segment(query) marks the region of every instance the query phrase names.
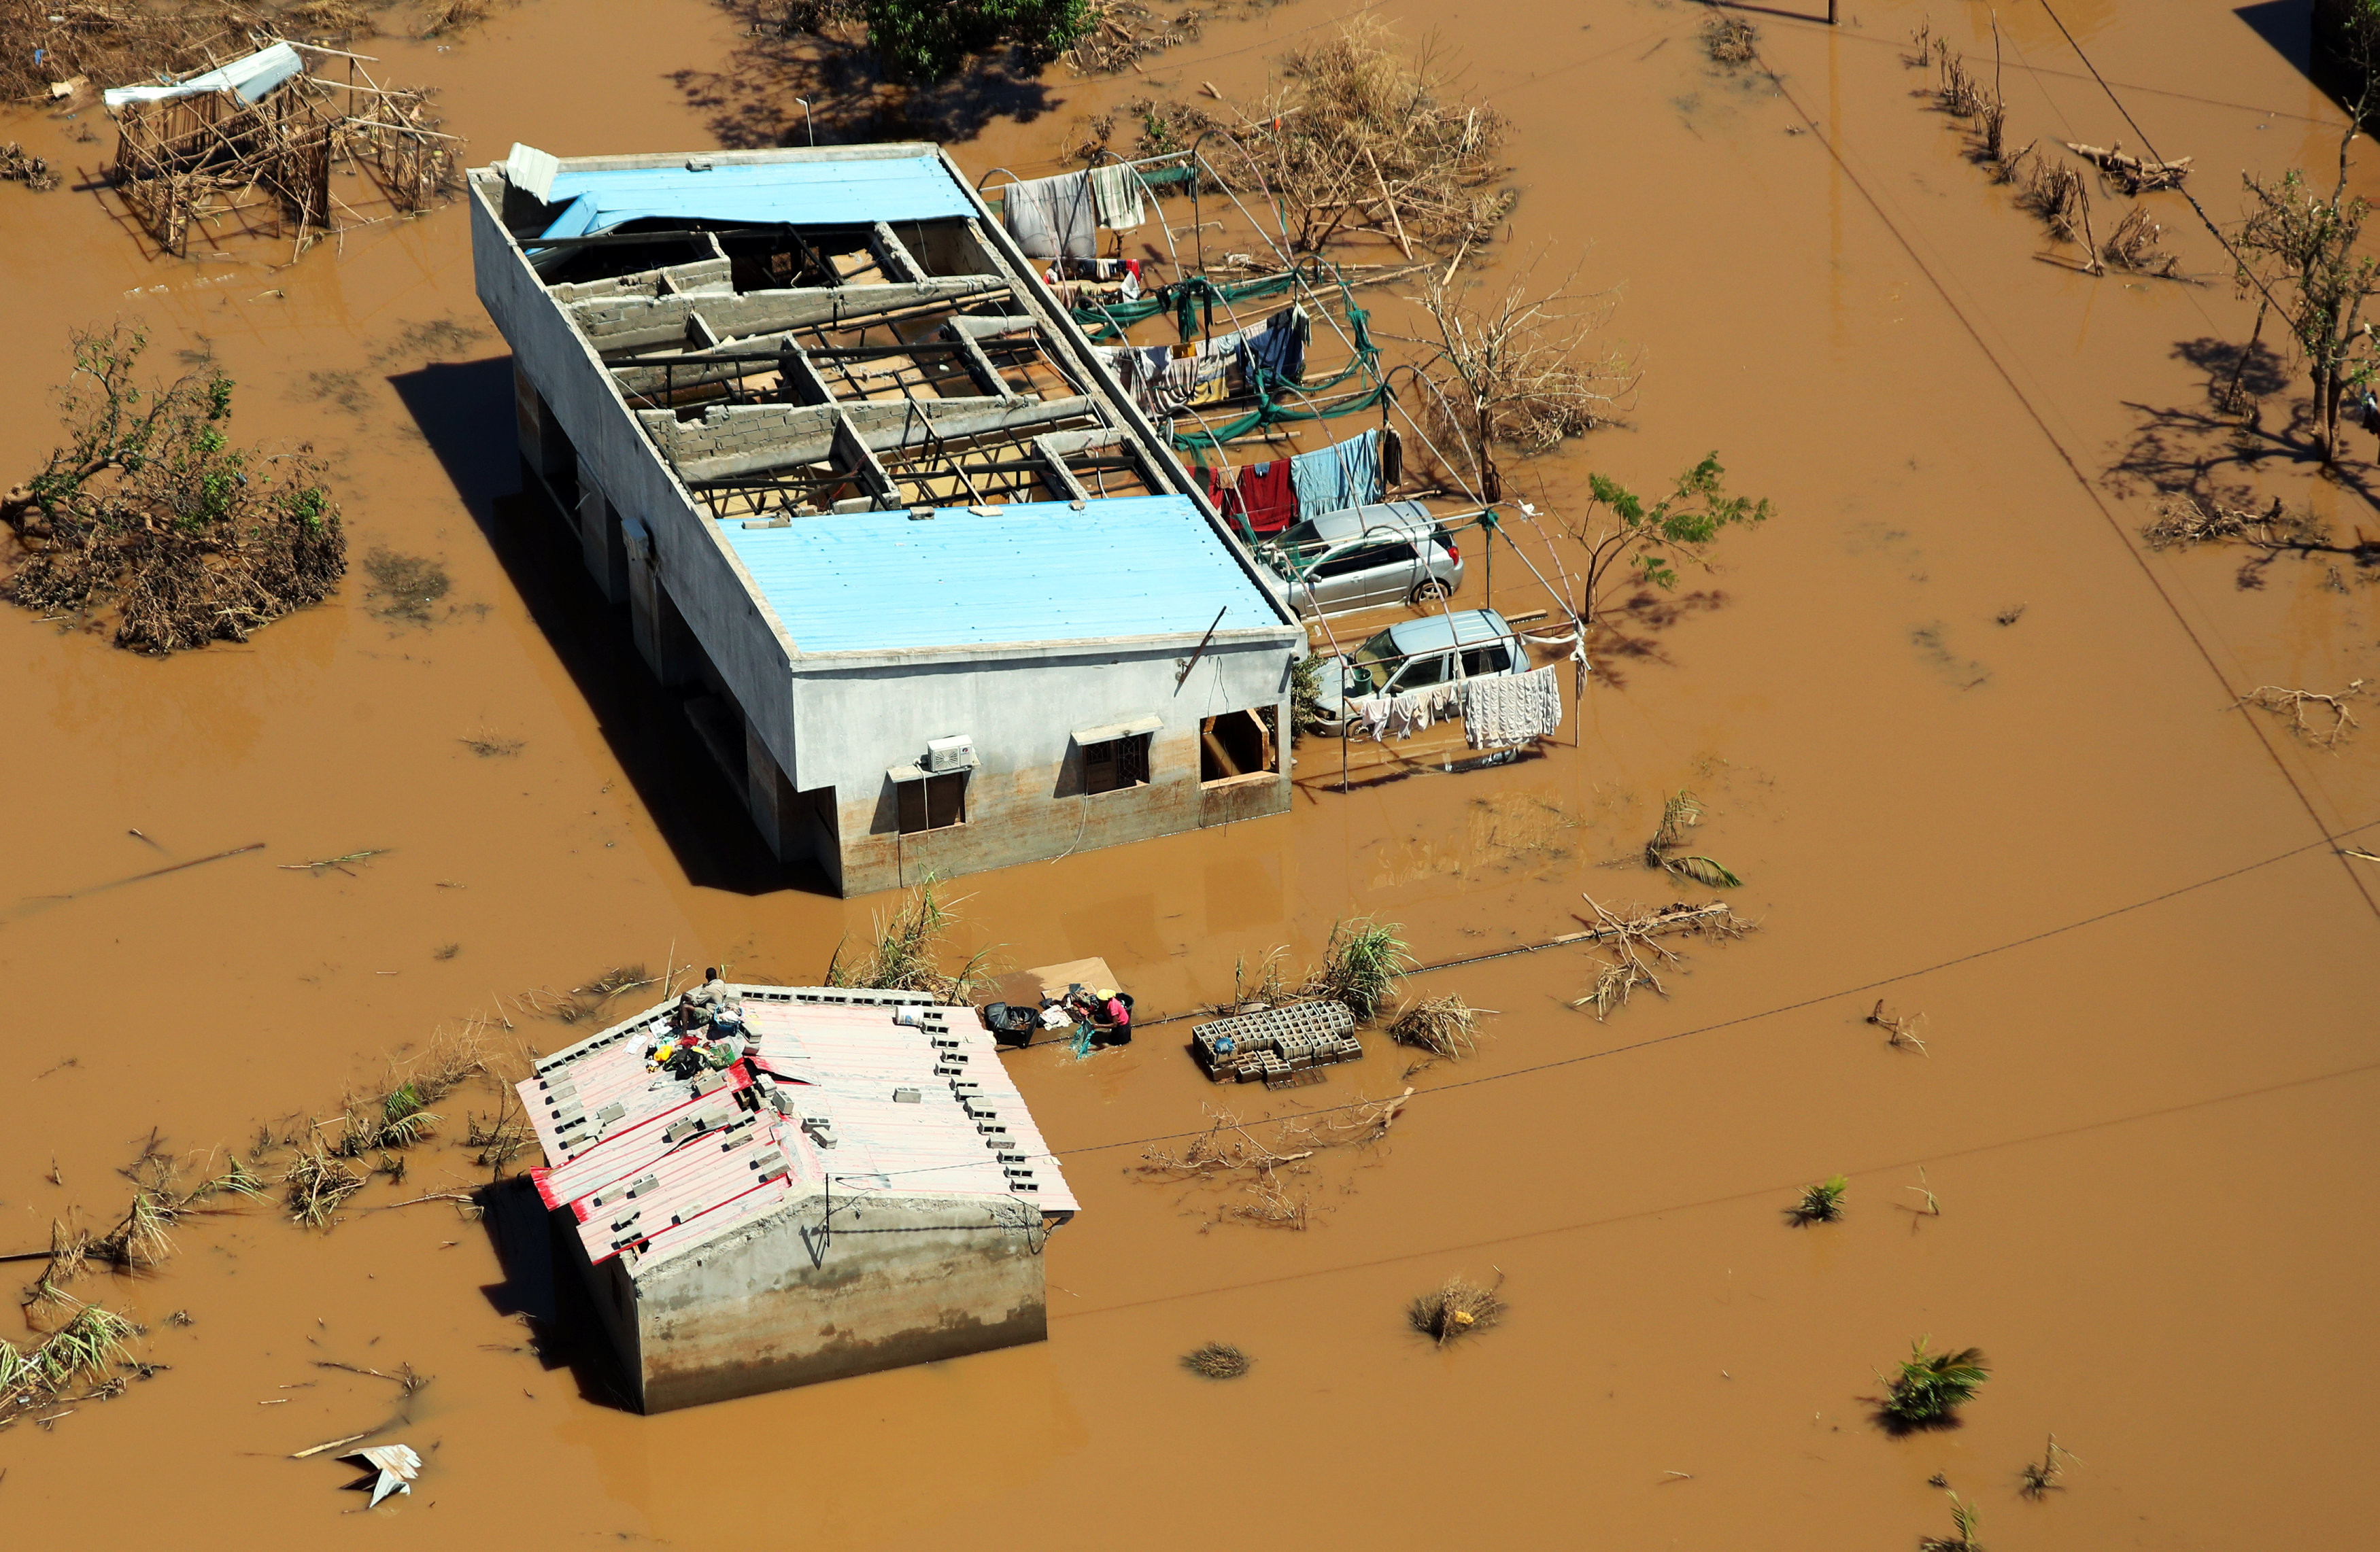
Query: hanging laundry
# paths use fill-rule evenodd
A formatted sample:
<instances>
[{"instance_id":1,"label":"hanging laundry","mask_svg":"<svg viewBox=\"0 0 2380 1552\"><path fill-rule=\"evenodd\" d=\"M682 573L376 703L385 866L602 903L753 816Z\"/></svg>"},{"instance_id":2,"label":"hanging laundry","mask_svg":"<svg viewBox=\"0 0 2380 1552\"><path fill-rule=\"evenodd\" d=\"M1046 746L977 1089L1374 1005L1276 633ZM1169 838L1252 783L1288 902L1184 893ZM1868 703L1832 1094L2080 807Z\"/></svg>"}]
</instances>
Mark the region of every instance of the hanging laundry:
<instances>
[{"instance_id":1,"label":"hanging laundry","mask_svg":"<svg viewBox=\"0 0 2380 1552\"><path fill-rule=\"evenodd\" d=\"M1356 697L1347 703L1351 736L1368 737L1381 741L1408 738L1458 714L1462 704L1462 685L1449 683L1395 696L1378 695Z\"/></svg>"},{"instance_id":2,"label":"hanging laundry","mask_svg":"<svg viewBox=\"0 0 2380 1552\"><path fill-rule=\"evenodd\" d=\"M1382 489L1378 453L1380 431L1375 428L1347 441L1295 455L1290 461L1299 519L1379 502Z\"/></svg>"},{"instance_id":3,"label":"hanging laundry","mask_svg":"<svg viewBox=\"0 0 2380 1552\"><path fill-rule=\"evenodd\" d=\"M1142 180L1135 169L1115 163L1092 169L1088 176L1099 224L1118 232L1137 227L1145 219Z\"/></svg>"},{"instance_id":4,"label":"hanging laundry","mask_svg":"<svg viewBox=\"0 0 2380 1552\"><path fill-rule=\"evenodd\" d=\"M1466 743L1473 749L1515 746L1551 734L1561 725L1562 705L1556 667L1549 666L1518 675L1496 674L1464 680L1460 683Z\"/></svg>"},{"instance_id":5,"label":"hanging laundry","mask_svg":"<svg viewBox=\"0 0 2380 1552\"><path fill-rule=\"evenodd\" d=\"M1165 369L1163 394L1172 401L1183 406L1218 404L1229 396L1232 358L1218 357L1188 357L1170 358Z\"/></svg>"},{"instance_id":6,"label":"hanging laundry","mask_svg":"<svg viewBox=\"0 0 2380 1552\"><path fill-rule=\"evenodd\" d=\"M1015 183L1002 189L1002 220L1025 254L1040 260L1062 256L1085 260L1095 257L1098 220L1087 175L1077 173Z\"/></svg>"},{"instance_id":7,"label":"hanging laundry","mask_svg":"<svg viewBox=\"0 0 2380 1552\"><path fill-rule=\"evenodd\" d=\"M1240 346L1245 355L1244 369L1253 382L1257 368L1261 368L1268 379L1293 385L1303 381L1307 343L1310 336L1310 322L1301 304L1274 314L1261 329L1245 332Z\"/></svg>"},{"instance_id":8,"label":"hanging laundry","mask_svg":"<svg viewBox=\"0 0 2380 1552\"><path fill-rule=\"evenodd\" d=\"M1245 466L1239 477L1235 491L1249 526L1258 536L1281 532L1296 521L1297 508L1287 459L1274 459L1266 463Z\"/></svg>"}]
</instances>

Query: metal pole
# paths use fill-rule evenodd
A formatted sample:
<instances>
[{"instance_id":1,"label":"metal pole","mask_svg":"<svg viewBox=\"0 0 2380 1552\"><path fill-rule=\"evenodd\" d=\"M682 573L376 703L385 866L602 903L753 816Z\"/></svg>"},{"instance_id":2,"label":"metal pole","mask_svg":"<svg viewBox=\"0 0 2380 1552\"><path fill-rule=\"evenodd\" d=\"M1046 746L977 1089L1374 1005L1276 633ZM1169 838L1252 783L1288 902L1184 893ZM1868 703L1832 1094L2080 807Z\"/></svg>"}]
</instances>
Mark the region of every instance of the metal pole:
<instances>
[{"instance_id":1,"label":"metal pole","mask_svg":"<svg viewBox=\"0 0 2380 1552\"><path fill-rule=\"evenodd\" d=\"M1486 607L1493 610L1493 539L1495 524L1491 514L1482 513L1480 519L1486 560Z\"/></svg>"}]
</instances>

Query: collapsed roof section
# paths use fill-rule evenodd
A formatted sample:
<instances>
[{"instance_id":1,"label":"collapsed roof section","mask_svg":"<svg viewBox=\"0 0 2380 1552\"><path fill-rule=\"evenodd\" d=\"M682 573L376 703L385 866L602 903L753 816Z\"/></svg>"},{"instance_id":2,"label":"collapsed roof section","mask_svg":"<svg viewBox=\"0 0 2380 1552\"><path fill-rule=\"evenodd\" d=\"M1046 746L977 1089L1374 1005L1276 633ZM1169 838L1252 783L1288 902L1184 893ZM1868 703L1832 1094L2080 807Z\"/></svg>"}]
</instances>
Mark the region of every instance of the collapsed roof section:
<instances>
[{"instance_id":1,"label":"collapsed roof section","mask_svg":"<svg viewBox=\"0 0 2380 1552\"><path fill-rule=\"evenodd\" d=\"M672 1003L663 1003L538 1062L535 1075L516 1086L548 1161L531 1174L548 1207L569 1206L590 1265L621 1256L632 1276L746 1228L766 1228L787 1209L820 1197L971 1198L1047 1215L1071 1216L1077 1205L973 1009L933 1006L923 993L736 985L749 1038L746 1055L729 1067L685 1080L648 1065L647 1050L669 1032Z\"/></svg>"},{"instance_id":2,"label":"collapsed roof section","mask_svg":"<svg viewBox=\"0 0 2380 1552\"><path fill-rule=\"evenodd\" d=\"M582 340L601 360L646 435L711 519L773 523L818 514L1174 494L1186 490L1177 468L1026 279L987 240L974 199L933 147L870 146L816 152L558 160L518 145L505 163L504 224Z\"/></svg>"}]
</instances>

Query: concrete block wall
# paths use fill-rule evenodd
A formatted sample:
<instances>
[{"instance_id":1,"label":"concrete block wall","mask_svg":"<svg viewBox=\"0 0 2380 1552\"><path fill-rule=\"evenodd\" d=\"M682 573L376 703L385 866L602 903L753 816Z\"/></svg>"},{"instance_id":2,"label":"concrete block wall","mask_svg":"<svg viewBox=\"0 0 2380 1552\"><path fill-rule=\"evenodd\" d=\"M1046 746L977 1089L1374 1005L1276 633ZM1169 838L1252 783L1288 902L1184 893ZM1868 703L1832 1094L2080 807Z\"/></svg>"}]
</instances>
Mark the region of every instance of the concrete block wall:
<instances>
[{"instance_id":1,"label":"concrete block wall","mask_svg":"<svg viewBox=\"0 0 2380 1552\"><path fill-rule=\"evenodd\" d=\"M734 294L731 260L720 257L602 279L551 285L547 292L559 304L593 298L634 296L647 298L672 294Z\"/></svg>"},{"instance_id":2,"label":"concrete block wall","mask_svg":"<svg viewBox=\"0 0 2380 1552\"><path fill-rule=\"evenodd\" d=\"M812 440L832 434L834 419L830 409L806 405L710 405L698 420L682 421L670 410L639 410L637 416L671 459L681 466L698 459L755 451L798 438Z\"/></svg>"}]
</instances>

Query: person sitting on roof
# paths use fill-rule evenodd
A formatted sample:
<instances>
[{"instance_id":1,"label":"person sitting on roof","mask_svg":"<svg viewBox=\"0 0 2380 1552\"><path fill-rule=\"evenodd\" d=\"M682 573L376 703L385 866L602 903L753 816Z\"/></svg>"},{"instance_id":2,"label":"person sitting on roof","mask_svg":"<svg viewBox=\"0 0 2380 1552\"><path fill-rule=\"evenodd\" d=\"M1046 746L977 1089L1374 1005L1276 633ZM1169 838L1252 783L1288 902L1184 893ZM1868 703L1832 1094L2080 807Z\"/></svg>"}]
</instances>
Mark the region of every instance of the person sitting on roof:
<instances>
[{"instance_id":1,"label":"person sitting on roof","mask_svg":"<svg viewBox=\"0 0 2380 1552\"><path fill-rule=\"evenodd\" d=\"M698 1003L714 1008L722 1005L731 1000L734 995L730 988L721 977L717 967L708 967L705 972L705 980L700 987L686 995Z\"/></svg>"}]
</instances>

